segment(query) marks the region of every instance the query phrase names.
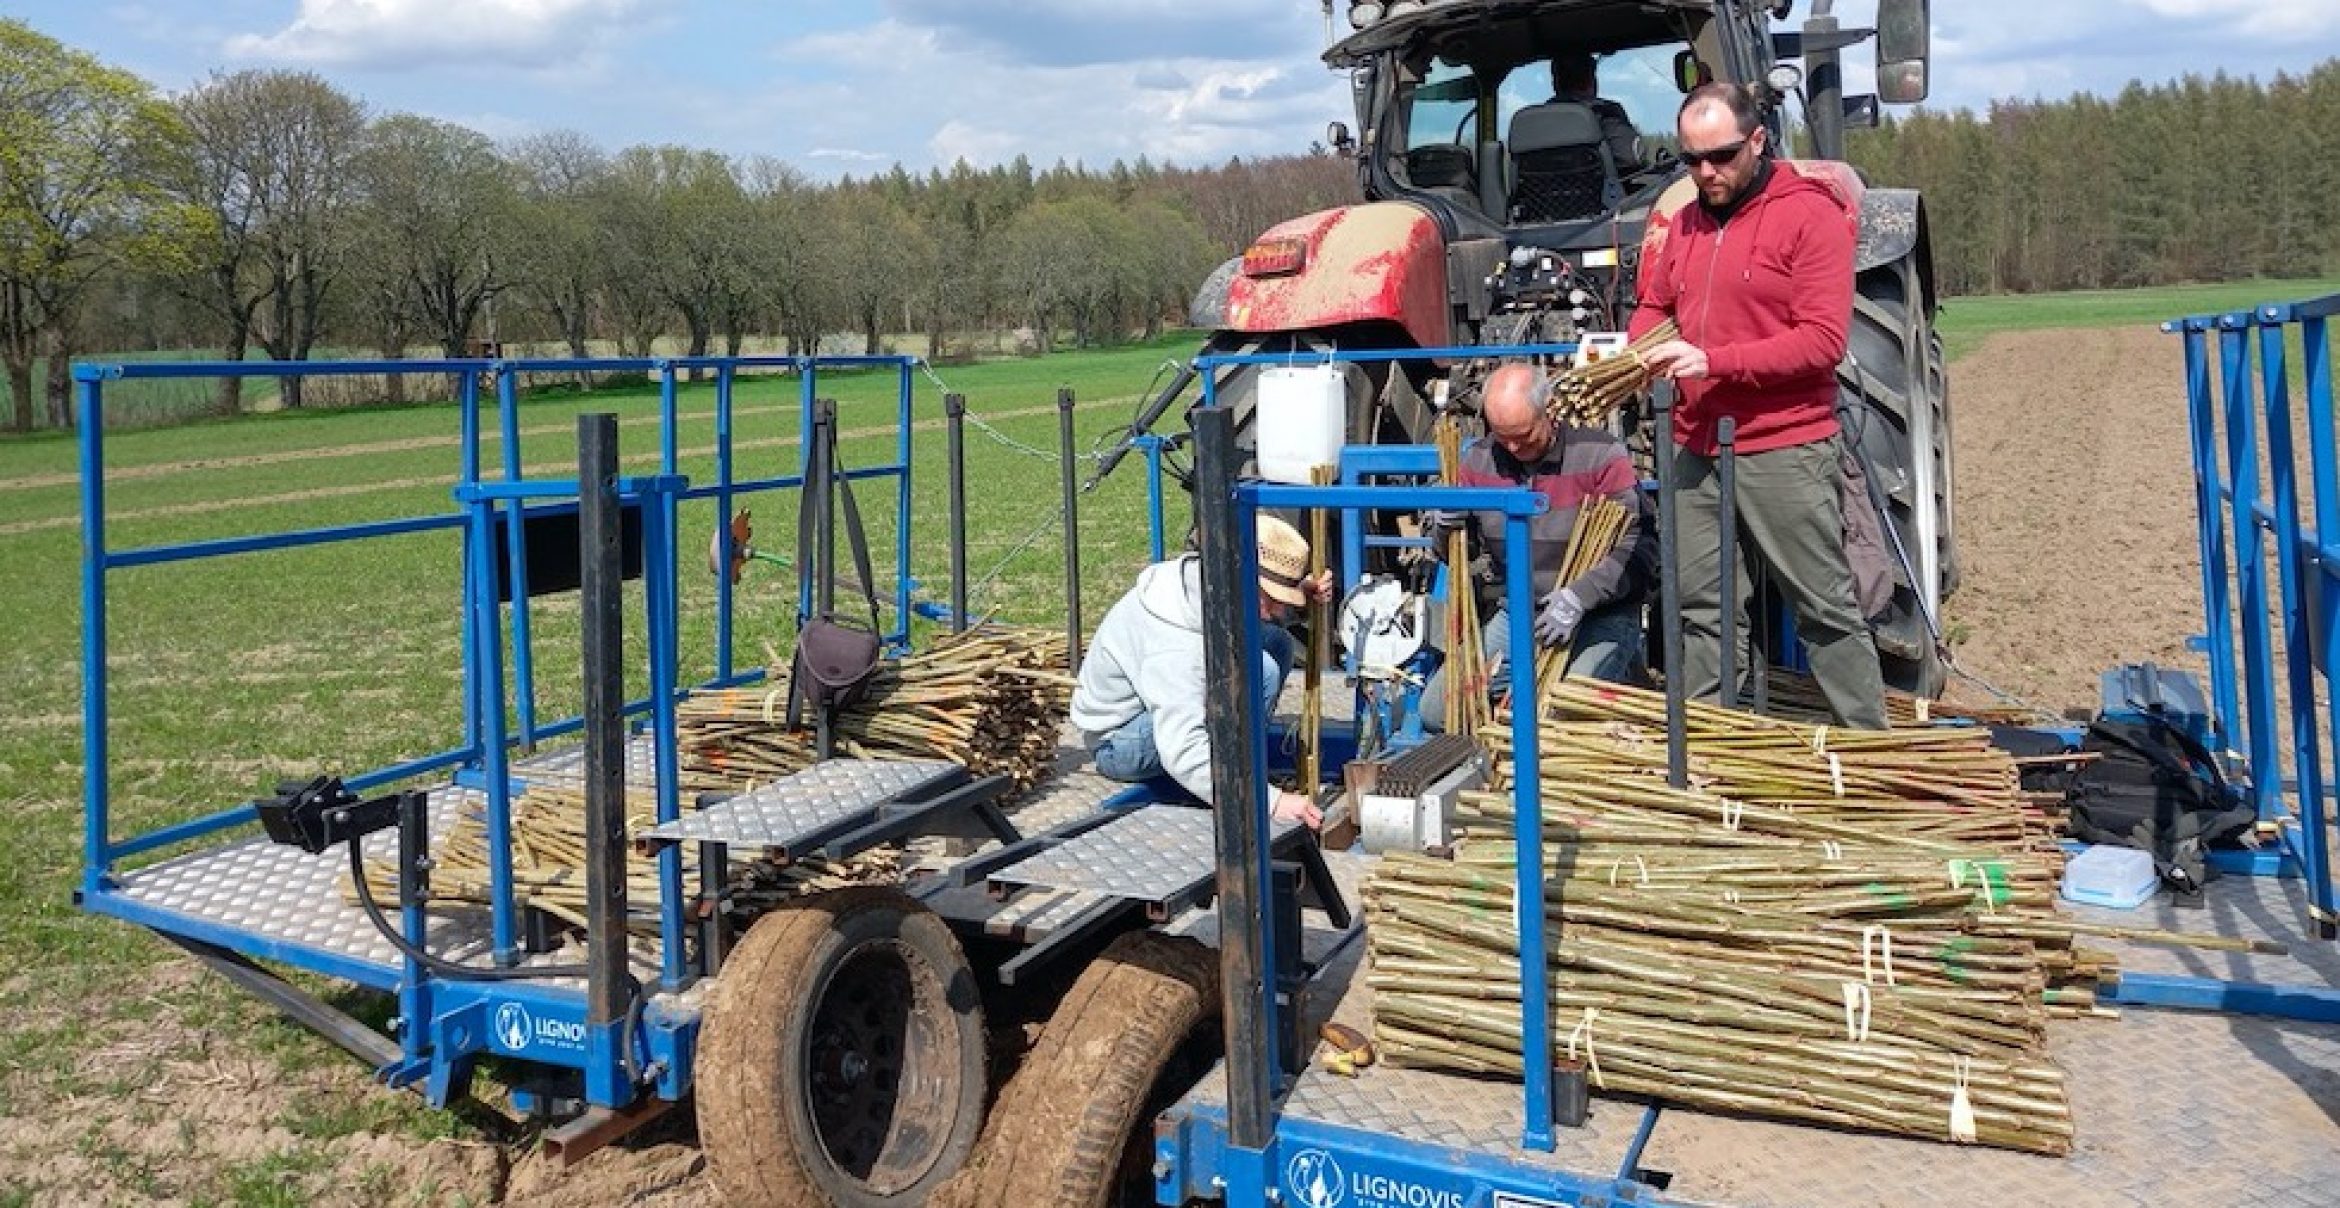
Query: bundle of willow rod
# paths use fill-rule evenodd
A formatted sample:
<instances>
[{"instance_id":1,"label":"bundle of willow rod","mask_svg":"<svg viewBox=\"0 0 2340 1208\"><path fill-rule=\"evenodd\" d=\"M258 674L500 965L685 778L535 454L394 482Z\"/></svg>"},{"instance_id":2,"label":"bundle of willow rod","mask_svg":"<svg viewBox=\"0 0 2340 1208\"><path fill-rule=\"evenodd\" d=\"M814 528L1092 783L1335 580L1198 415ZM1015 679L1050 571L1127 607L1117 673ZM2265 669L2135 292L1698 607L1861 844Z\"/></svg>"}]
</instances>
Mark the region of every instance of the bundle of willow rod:
<instances>
[{"instance_id":1,"label":"bundle of willow rod","mask_svg":"<svg viewBox=\"0 0 2340 1208\"><path fill-rule=\"evenodd\" d=\"M2050 1004L2072 1011L2052 996L2030 940L1966 936L1956 927L1957 907L1934 906L1929 914L1840 916L1800 911L1780 902L1706 901L1704 886L1623 876L1615 886L1579 867L1548 894L1545 979L1552 1006L1551 1058L1582 1061L1597 1087L1688 1105L2052 1154L2069 1152L2072 1129L2061 1073L2043 1054ZM1383 1059L1393 1064L1515 1075L1521 1062L1518 950L1509 872L1399 854L1384 858L1366 887L1376 1036Z\"/></svg>"},{"instance_id":2,"label":"bundle of willow rod","mask_svg":"<svg viewBox=\"0 0 2340 1208\"><path fill-rule=\"evenodd\" d=\"M1568 368L1557 376L1546 412L1559 422L1599 427L1622 402L1647 387L1651 376L1641 357L1658 345L1679 337L1679 329L1670 318L1617 353Z\"/></svg>"},{"instance_id":3,"label":"bundle of willow rod","mask_svg":"<svg viewBox=\"0 0 2340 1208\"><path fill-rule=\"evenodd\" d=\"M1612 554L1634 516L1630 510L1605 496L1594 496L1584 500L1579 506L1555 583L1561 585L1572 584ZM1539 652L1535 670L1535 682L1541 687L1565 668L1565 651L1554 649Z\"/></svg>"},{"instance_id":4,"label":"bundle of willow rod","mask_svg":"<svg viewBox=\"0 0 2340 1208\"><path fill-rule=\"evenodd\" d=\"M1067 653L1064 632L1005 626L986 626L939 638L931 648L881 665L861 700L838 711L833 723L837 753L856 757L931 758L960 762L979 774L1003 773L1015 780L1019 791L1037 781L1052 766L1075 680L1060 671ZM800 770L815 761L813 732L787 729L787 668L775 666L764 688L723 690L694 694L677 707L684 787L698 789L743 788Z\"/></svg>"},{"instance_id":5,"label":"bundle of willow rod","mask_svg":"<svg viewBox=\"0 0 2340 1208\"><path fill-rule=\"evenodd\" d=\"M1545 721L1539 724L1539 785L1546 801L1578 799L1625 805L1651 800L1692 802L1695 816L1722 816L1726 803L1740 828L1764 834L1769 827L1841 841L1863 839L1868 828L1885 828L1893 841L2001 845L2011 849L2055 852L2057 821L2019 789L2011 760L1977 732L1959 729L1876 732L1839 741L1836 731L1821 739L1824 750L1758 732L1738 742L1704 735L1689 742L1687 790L1675 790L1666 784L1668 761L1661 729L1620 722ZM1512 745L1508 732L1482 736L1506 766ZM1835 834L1830 827L1853 827L1863 834ZM1508 804L1508 793L1488 794ZM1573 686L1564 680L1553 691Z\"/></svg>"},{"instance_id":6,"label":"bundle of willow rod","mask_svg":"<svg viewBox=\"0 0 2340 1208\"><path fill-rule=\"evenodd\" d=\"M582 790L534 785L512 802L510 821L512 876L516 899L581 928L587 924L585 806ZM740 925L792 896L828 888L900 880L899 856L881 848L836 864L812 858L783 868L763 860L732 857L726 908ZM432 900L486 904L491 900L488 846L484 819L476 809L461 815L434 846L431 885ZM626 864L628 927L638 938L655 939L659 931L657 859L629 846ZM648 789L633 785L625 827L629 835L655 825ZM389 861L367 861L368 882L378 902L390 902L395 896L395 873ZM698 844L681 844L680 858L686 892L696 893L698 882ZM344 875L343 894L355 900Z\"/></svg>"},{"instance_id":7,"label":"bundle of willow rod","mask_svg":"<svg viewBox=\"0 0 2340 1208\"><path fill-rule=\"evenodd\" d=\"M2095 988L2118 971L2114 955L2083 945L2087 938L2268 952L2267 944L2078 922L2055 913L2063 857L2046 822L2013 787L2013 763L1974 728L1849 733L1712 708L1693 711L1688 786L1667 783L1661 698L1612 685L1559 681L1538 730L1538 789L1547 943L1543 961L1554 1006L1553 1058L1589 1059L1607 1088L1697 1106L2056 1154L2070 1151L2071 1124L2058 1073L2042 1056L2048 1020L2107 1016ZM1386 855L1366 885L1376 1036L1391 1063L1498 1074L1520 1070L1515 804L1508 790L1462 793L1451 859ZM1495 756L1494 784L1513 782L1508 726L1481 732Z\"/></svg>"},{"instance_id":8,"label":"bundle of willow rod","mask_svg":"<svg viewBox=\"0 0 2340 1208\"><path fill-rule=\"evenodd\" d=\"M1488 671L1470 568L1470 556L1467 537L1459 528L1447 534L1444 554L1450 591L1446 617L1447 688L1445 695L1444 732L1456 734L1476 734L1490 719ZM1439 456L1441 482L1447 485L1459 484L1461 436L1459 427L1451 415L1440 419L1434 437Z\"/></svg>"},{"instance_id":9,"label":"bundle of willow rod","mask_svg":"<svg viewBox=\"0 0 2340 1208\"><path fill-rule=\"evenodd\" d=\"M2028 725L2042 720L2036 712L2016 706L1970 706L1923 698L1893 689L1886 690L1886 711L1889 724L1896 727L1921 726L1944 720L1963 720L1985 725ZM1832 714L1814 679L1805 674L1772 669L1768 671L1766 713L1806 723L1827 722Z\"/></svg>"}]
</instances>

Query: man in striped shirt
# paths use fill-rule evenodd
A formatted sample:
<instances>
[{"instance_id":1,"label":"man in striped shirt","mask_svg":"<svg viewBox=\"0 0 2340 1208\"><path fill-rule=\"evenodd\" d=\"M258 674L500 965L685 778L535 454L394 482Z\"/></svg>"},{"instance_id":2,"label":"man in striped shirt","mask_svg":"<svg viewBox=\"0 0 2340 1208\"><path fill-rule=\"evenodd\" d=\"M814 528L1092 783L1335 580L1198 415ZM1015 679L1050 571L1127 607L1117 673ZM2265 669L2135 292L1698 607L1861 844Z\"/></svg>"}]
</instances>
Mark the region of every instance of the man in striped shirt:
<instances>
[{"instance_id":1,"label":"man in striped shirt","mask_svg":"<svg viewBox=\"0 0 2340 1208\"><path fill-rule=\"evenodd\" d=\"M1624 682L1639 677L1643 668L1643 609L1656 578L1657 548L1652 509L1644 497L1624 444L1606 430L1557 423L1546 414L1551 378L1533 365L1516 361L1500 366L1487 381L1481 410L1489 432L1465 448L1460 465L1460 486L1504 488L1527 487L1546 497L1548 510L1531 520L1528 559L1538 611L1533 628L1538 647L1566 650L1568 675ZM1489 677L1499 682L1509 651L1509 617L1502 607L1502 586L1510 558L1502 513L1489 511L1455 516L1435 514L1425 519L1433 530L1469 522L1495 571L1481 598L1493 607L1483 625ZM1602 495L1626 508L1634 518L1610 555L1570 583L1556 581L1581 503ZM1422 705L1427 718L1444 716L1444 669L1431 679Z\"/></svg>"}]
</instances>

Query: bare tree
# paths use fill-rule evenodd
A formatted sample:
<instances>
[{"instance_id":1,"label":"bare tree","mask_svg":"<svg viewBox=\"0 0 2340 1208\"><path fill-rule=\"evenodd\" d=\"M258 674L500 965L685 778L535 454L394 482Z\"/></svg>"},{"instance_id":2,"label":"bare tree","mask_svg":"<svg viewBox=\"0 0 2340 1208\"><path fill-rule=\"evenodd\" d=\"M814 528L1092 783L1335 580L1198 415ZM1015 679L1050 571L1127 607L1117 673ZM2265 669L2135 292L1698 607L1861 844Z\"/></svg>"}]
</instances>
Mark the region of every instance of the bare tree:
<instances>
[{"instance_id":1,"label":"bare tree","mask_svg":"<svg viewBox=\"0 0 2340 1208\"><path fill-rule=\"evenodd\" d=\"M306 360L321 333L327 294L338 272L330 235L348 207L350 163L366 121L361 105L313 73L247 71L214 77L177 104L190 137L173 175L173 190L183 201L210 214L212 237L201 246L196 271L179 278L178 288L222 323L225 360L242 361L254 336L280 361ZM222 379L217 406L225 414L241 409L241 379ZM300 379L288 377L281 388L285 406L301 404Z\"/></svg>"},{"instance_id":2,"label":"bare tree","mask_svg":"<svg viewBox=\"0 0 2340 1208\"><path fill-rule=\"evenodd\" d=\"M381 120L370 127L356 164L365 208L394 261L424 328L448 357L461 357L484 305L508 283L508 255L519 195L515 173L483 135L459 126L401 113Z\"/></svg>"},{"instance_id":3,"label":"bare tree","mask_svg":"<svg viewBox=\"0 0 2340 1208\"><path fill-rule=\"evenodd\" d=\"M596 195L608 187L611 171L608 157L576 131L561 131L521 140L509 153L520 174L522 219L511 249L516 288L527 301L543 309L552 319L572 358L590 356L589 341L596 293L606 274L601 258L602 242L594 227Z\"/></svg>"},{"instance_id":4,"label":"bare tree","mask_svg":"<svg viewBox=\"0 0 2340 1208\"><path fill-rule=\"evenodd\" d=\"M734 346L754 303L756 287L746 253L755 210L729 159L719 153L672 146L635 147L620 153L614 170L622 189L634 195L633 204L647 207L651 260L645 267L666 302L683 320L690 356L706 356L713 333L721 326Z\"/></svg>"}]
</instances>

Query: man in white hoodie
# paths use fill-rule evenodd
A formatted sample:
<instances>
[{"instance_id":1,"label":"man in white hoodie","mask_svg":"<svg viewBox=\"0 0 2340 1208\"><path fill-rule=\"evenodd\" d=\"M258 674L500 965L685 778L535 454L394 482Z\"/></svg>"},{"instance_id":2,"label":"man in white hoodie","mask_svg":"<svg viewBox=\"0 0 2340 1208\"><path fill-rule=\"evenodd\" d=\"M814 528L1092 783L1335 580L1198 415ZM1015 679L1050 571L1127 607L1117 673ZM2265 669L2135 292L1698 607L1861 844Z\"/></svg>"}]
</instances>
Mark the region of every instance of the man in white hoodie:
<instances>
[{"instance_id":1,"label":"man in white hoodie","mask_svg":"<svg viewBox=\"0 0 2340 1208\"><path fill-rule=\"evenodd\" d=\"M1165 773L1204 803L1212 802L1210 741L1204 724L1206 695L1199 556L1191 554L1144 568L1133 588L1110 609L1093 636L1082 663L1069 714L1094 756L1099 773L1117 781L1137 782ZM1311 599L1330 596L1330 574L1308 577L1309 546L1289 523L1263 514L1256 525L1262 629L1261 707L1271 710L1295 658L1296 641L1285 627ZM1273 806L1274 817L1315 827L1323 820L1313 800L1299 793L1277 792Z\"/></svg>"}]
</instances>

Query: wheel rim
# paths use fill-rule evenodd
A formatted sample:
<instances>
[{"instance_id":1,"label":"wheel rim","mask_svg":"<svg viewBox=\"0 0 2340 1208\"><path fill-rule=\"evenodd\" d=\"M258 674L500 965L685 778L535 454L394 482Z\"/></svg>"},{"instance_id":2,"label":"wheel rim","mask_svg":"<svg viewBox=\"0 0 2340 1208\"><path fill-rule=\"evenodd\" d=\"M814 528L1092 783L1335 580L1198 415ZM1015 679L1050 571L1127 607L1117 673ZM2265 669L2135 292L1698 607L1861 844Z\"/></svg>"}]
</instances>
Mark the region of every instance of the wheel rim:
<instances>
[{"instance_id":1,"label":"wheel rim","mask_svg":"<svg viewBox=\"0 0 2340 1208\"><path fill-rule=\"evenodd\" d=\"M943 1155L957 1092L956 1022L946 1006L937 974L896 941L864 945L839 964L821 987L806 1039L800 1094L826 1160L841 1174L863 1184L875 1195L891 1195L917 1183Z\"/></svg>"}]
</instances>

